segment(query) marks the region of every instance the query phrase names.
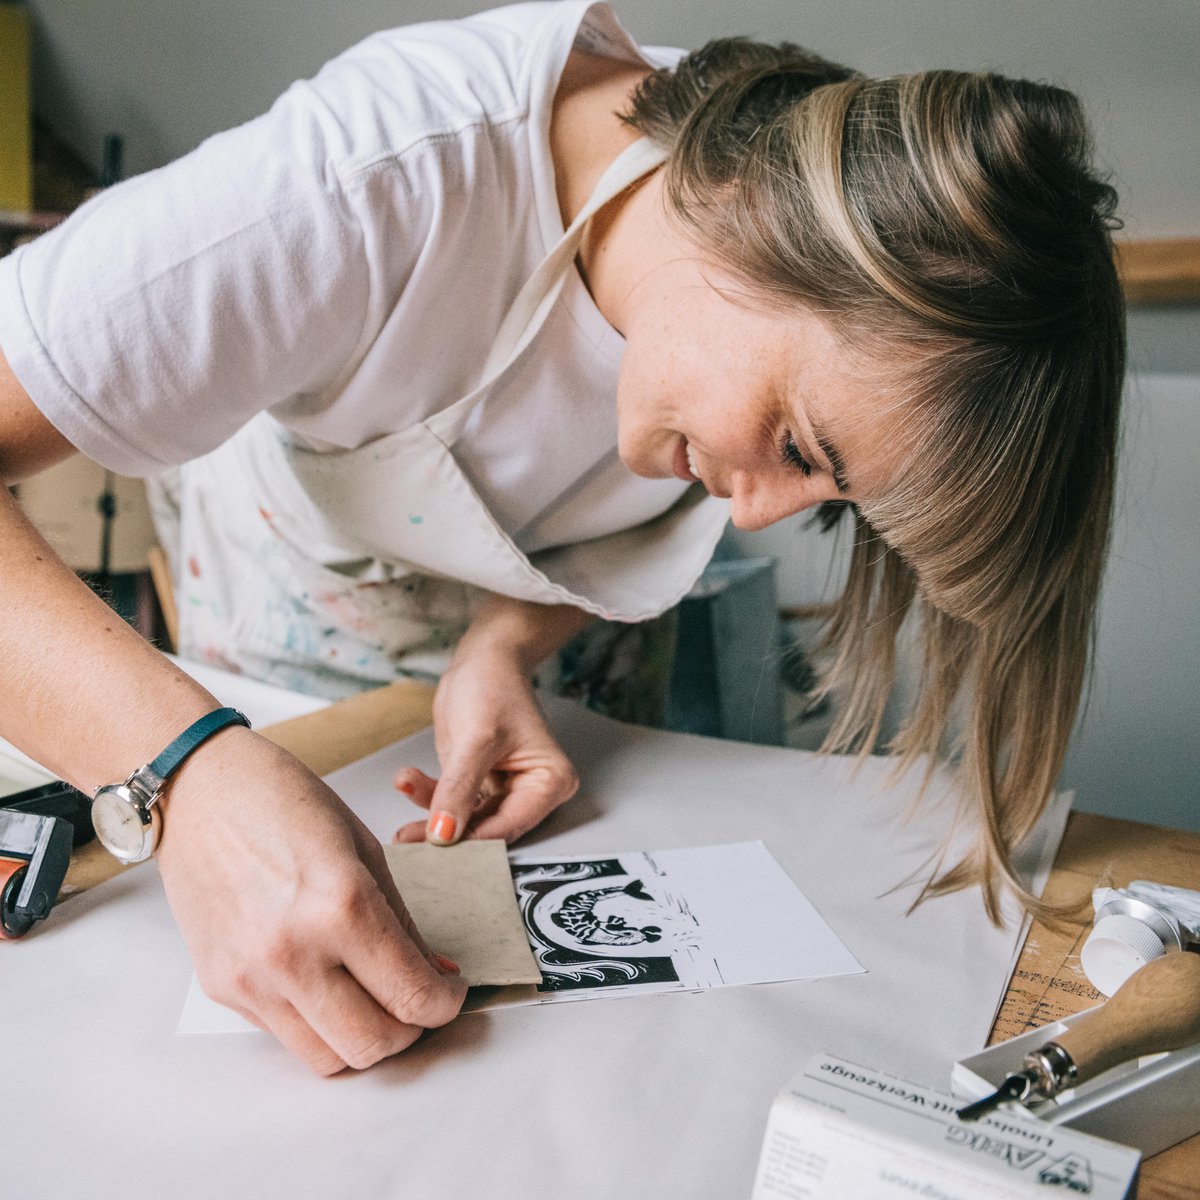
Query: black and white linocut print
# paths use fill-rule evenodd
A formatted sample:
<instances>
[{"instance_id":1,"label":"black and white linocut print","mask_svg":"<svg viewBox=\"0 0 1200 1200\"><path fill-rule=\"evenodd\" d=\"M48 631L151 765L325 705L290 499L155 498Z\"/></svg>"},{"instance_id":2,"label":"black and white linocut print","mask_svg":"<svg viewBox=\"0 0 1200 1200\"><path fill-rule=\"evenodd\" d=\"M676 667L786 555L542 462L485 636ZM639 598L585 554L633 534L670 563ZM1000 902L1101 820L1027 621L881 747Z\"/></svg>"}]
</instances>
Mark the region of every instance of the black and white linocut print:
<instances>
[{"instance_id":1,"label":"black and white linocut print","mask_svg":"<svg viewBox=\"0 0 1200 1200\"><path fill-rule=\"evenodd\" d=\"M526 931L543 977L539 993L577 993L585 989L650 987L655 990L715 986L723 982L712 956L705 950L703 931L684 898L671 888L669 879L652 854L640 853L584 861L511 864L514 883Z\"/></svg>"}]
</instances>

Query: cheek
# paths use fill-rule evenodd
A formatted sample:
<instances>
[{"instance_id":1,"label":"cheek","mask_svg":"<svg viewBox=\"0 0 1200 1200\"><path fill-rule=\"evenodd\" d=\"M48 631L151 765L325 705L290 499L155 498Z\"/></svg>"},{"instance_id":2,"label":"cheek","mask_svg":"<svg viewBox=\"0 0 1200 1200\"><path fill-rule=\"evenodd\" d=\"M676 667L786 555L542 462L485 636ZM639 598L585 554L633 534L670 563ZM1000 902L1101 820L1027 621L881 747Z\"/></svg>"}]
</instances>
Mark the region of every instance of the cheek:
<instances>
[{"instance_id":1,"label":"cheek","mask_svg":"<svg viewBox=\"0 0 1200 1200\"><path fill-rule=\"evenodd\" d=\"M628 430L634 425L641 407L636 371L630 368L629 361L626 357L622 362L617 381L616 396L616 411L619 436L623 438Z\"/></svg>"},{"instance_id":2,"label":"cheek","mask_svg":"<svg viewBox=\"0 0 1200 1200\"><path fill-rule=\"evenodd\" d=\"M670 412L671 378L662 356L631 344L624 354L618 377L616 402L619 428L623 431L662 425Z\"/></svg>"},{"instance_id":3,"label":"cheek","mask_svg":"<svg viewBox=\"0 0 1200 1200\"><path fill-rule=\"evenodd\" d=\"M627 356L622 362L617 384L616 405L618 452L621 459L627 466L636 471L645 458L651 442L654 425L653 404L637 364Z\"/></svg>"},{"instance_id":4,"label":"cheek","mask_svg":"<svg viewBox=\"0 0 1200 1200\"><path fill-rule=\"evenodd\" d=\"M636 470L640 461L646 467L652 457L655 468L661 471L663 449L679 434L687 434L702 412L713 410L712 402L720 388L713 389L710 378L724 369L724 356L710 354L697 330L708 328L693 320L681 304L630 332L622 358L616 398L621 459Z\"/></svg>"},{"instance_id":5,"label":"cheek","mask_svg":"<svg viewBox=\"0 0 1200 1200\"><path fill-rule=\"evenodd\" d=\"M723 379L714 371L713 375L697 393L689 407L690 427L693 438L703 446L706 452L734 465L744 468L759 468L769 439L763 432L765 405L746 393L745 381L738 379Z\"/></svg>"}]
</instances>

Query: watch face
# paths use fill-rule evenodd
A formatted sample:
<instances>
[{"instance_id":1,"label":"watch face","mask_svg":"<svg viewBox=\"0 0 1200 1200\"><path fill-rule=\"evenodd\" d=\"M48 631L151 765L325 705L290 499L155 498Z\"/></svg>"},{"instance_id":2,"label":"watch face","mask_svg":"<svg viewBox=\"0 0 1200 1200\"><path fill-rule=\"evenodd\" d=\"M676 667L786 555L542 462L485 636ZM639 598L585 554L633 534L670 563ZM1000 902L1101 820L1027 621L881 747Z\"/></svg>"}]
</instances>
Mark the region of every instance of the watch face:
<instances>
[{"instance_id":1,"label":"watch face","mask_svg":"<svg viewBox=\"0 0 1200 1200\"><path fill-rule=\"evenodd\" d=\"M127 788L122 787L102 788L93 800L91 812L94 829L99 840L115 857L125 862L137 862L148 855L151 829L150 820L144 820Z\"/></svg>"}]
</instances>

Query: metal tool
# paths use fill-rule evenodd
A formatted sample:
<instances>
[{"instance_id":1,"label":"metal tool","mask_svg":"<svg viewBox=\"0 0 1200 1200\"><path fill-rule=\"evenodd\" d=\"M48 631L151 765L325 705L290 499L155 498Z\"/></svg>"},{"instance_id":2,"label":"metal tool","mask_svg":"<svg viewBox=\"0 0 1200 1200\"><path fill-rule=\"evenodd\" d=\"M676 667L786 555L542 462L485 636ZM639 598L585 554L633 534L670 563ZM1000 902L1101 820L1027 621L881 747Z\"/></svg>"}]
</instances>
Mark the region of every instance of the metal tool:
<instances>
[{"instance_id":1,"label":"metal tool","mask_svg":"<svg viewBox=\"0 0 1200 1200\"><path fill-rule=\"evenodd\" d=\"M1052 1097L1135 1057L1174 1050L1200 1042L1200 954L1182 950L1153 961L1133 974L1108 1002L1077 1020L1061 1035L1025 1057L1021 1071L1009 1075L995 1093L957 1111L960 1121L975 1121L1009 1100L1028 1104Z\"/></svg>"},{"instance_id":2,"label":"metal tool","mask_svg":"<svg viewBox=\"0 0 1200 1200\"><path fill-rule=\"evenodd\" d=\"M38 921L49 915L65 877L69 863L73 838L73 828L70 822L58 817L0 808L0 939L20 938Z\"/></svg>"}]
</instances>

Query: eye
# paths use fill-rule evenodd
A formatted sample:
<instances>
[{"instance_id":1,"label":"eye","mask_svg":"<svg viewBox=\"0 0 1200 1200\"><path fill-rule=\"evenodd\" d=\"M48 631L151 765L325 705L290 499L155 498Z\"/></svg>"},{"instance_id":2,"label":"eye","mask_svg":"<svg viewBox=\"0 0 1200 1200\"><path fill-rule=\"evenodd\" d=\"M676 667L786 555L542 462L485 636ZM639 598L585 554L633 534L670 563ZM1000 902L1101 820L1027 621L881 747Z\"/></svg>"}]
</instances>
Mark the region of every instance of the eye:
<instances>
[{"instance_id":1,"label":"eye","mask_svg":"<svg viewBox=\"0 0 1200 1200\"><path fill-rule=\"evenodd\" d=\"M779 442L779 451L781 460L785 466L798 471L806 478L812 475L813 467L797 446L790 431L785 431Z\"/></svg>"}]
</instances>

